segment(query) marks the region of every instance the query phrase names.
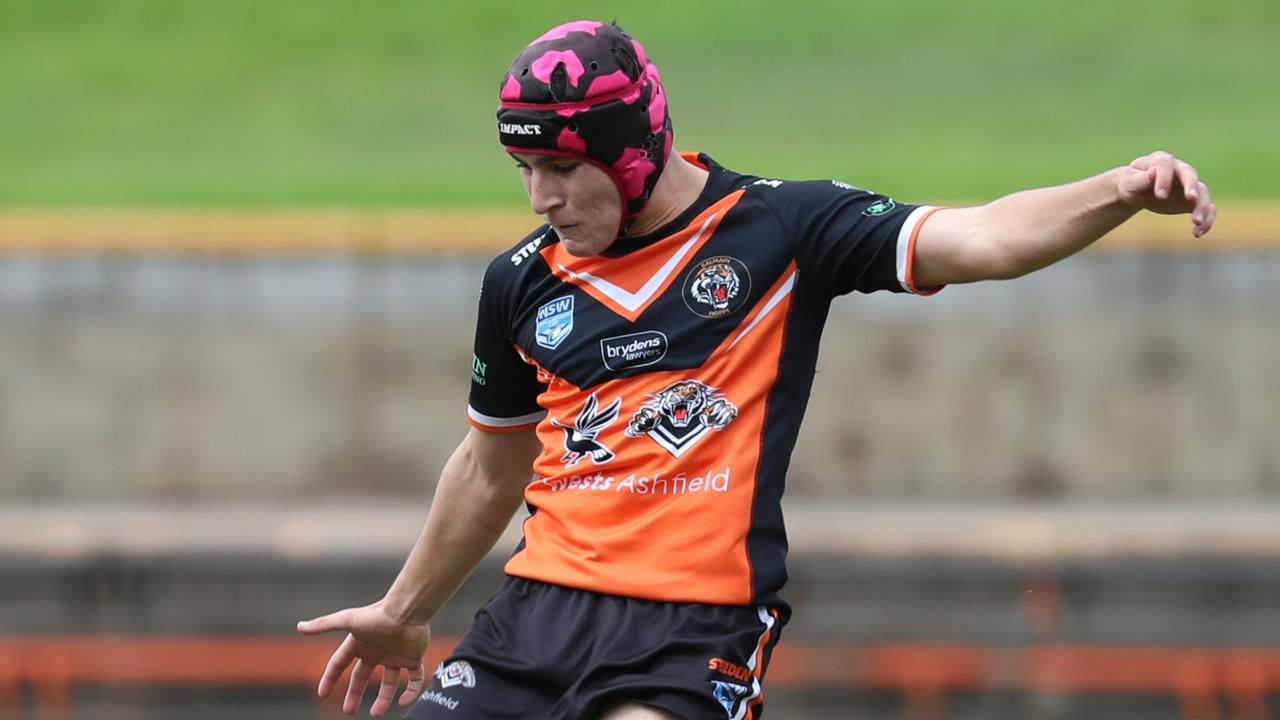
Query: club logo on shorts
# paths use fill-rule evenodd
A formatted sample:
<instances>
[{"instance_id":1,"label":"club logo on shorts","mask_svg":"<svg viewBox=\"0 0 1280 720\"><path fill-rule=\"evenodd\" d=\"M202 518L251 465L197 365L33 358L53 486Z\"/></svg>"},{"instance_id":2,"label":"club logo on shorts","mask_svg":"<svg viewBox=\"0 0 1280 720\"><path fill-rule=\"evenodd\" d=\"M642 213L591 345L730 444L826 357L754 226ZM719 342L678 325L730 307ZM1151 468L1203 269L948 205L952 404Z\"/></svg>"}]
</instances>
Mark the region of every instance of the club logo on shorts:
<instances>
[{"instance_id":1,"label":"club logo on shorts","mask_svg":"<svg viewBox=\"0 0 1280 720\"><path fill-rule=\"evenodd\" d=\"M703 261L691 270L685 279L683 295L686 304L694 313L707 318L719 318L731 314L741 308L750 293L751 281L749 272L743 261L727 256L714 256Z\"/></svg>"},{"instance_id":2,"label":"club logo on shorts","mask_svg":"<svg viewBox=\"0 0 1280 720\"><path fill-rule=\"evenodd\" d=\"M465 688L474 688L476 684L476 676L473 667L466 661L459 660L450 663L446 666L442 662L435 671L434 676L439 680L442 690L457 686L461 686Z\"/></svg>"},{"instance_id":3,"label":"club logo on shorts","mask_svg":"<svg viewBox=\"0 0 1280 720\"><path fill-rule=\"evenodd\" d=\"M715 699L724 707L730 718L734 717L735 707L743 697L750 693L750 688L739 684L720 681L711 681Z\"/></svg>"},{"instance_id":4,"label":"club logo on shorts","mask_svg":"<svg viewBox=\"0 0 1280 720\"><path fill-rule=\"evenodd\" d=\"M565 296L551 301L541 306L538 310L536 316L536 328L535 339L538 345L548 349L556 349L572 331L574 326L573 310L574 306L574 296Z\"/></svg>"},{"instance_id":5,"label":"club logo on shorts","mask_svg":"<svg viewBox=\"0 0 1280 720\"><path fill-rule=\"evenodd\" d=\"M647 435L674 456L679 457L712 430L721 430L737 417L738 407L723 397L718 390L695 380L684 380L672 384L650 396L650 400L632 416L624 433L633 438Z\"/></svg>"},{"instance_id":6,"label":"club logo on shorts","mask_svg":"<svg viewBox=\"0 0 1280 720\"><path fill-rule=\"evenodd\" d=\"M618 418L622 401L621 396L602 411L598 411L598 397L592 393L577 417L574 424L570 426L552 418L550 423L564 432L565 436L564 441L565 453L560 460L567 468L574 467L583 457L590 457L593 463L599 465L607 463L614 459L615 453L597 440L598 434Z\"/></svg>"}]
</instances>

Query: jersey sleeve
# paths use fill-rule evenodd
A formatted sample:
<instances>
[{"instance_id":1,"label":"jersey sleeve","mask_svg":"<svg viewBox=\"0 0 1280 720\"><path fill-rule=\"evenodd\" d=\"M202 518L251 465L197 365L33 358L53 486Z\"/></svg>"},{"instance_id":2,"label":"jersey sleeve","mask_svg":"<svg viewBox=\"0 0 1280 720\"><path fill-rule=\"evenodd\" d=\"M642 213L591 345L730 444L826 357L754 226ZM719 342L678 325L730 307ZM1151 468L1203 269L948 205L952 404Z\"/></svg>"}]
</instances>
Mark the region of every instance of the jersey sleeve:
<instances>
[{"instance_id":1,"label":"jersey sleeve","mask_svg":"<svg viewBox=\"0 0 1280 720\"><path fill-rule=\"evenodd\" d=\"M547 413L537 404L537 397L546 387L537 380L536 368L522 360L511 331L513 299L508 281L499 270L504 257L489 266L480 293L468 409L468 421L482 431L509 432L534 427Z\"/></svg>"},{"instance_id":2,"label":"jersey sleeve","mask_svg":"<svg viewBox=\"0 0 1280 720\"><path fill-rule=\"evenodd\" d=\"M759 189L795 242L797 263L802 277L806 276L835 296L855 291L867 293L883 290L931 295L942 287L917 288L912 277L915 241L922 224L937 207L895 203L893 199L834 180L830 181L768 181Z\"/></svg>"}]
</instances>

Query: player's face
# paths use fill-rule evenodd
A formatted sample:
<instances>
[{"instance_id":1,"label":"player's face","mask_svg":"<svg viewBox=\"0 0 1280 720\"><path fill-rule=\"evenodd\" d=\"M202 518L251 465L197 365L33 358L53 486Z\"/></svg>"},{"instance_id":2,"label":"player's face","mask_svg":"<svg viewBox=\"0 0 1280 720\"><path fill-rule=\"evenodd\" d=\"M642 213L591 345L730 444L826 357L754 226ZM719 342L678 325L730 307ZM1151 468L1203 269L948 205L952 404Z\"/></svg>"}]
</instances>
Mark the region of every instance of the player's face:
<instances>
[{"instance_id":1,"label":"player's face","mask_svg":"<svg viewBox=\"0 0 1280 720\"><path fill-rule=\"evenodd\" d=\"M605 172L592 164L576 158L513 153L533 210L544 218L557 232L566 251L580 257L595 255L606 249L616 238L621 219L621 200L615 185Z\"/></svg>"}]
</instances>

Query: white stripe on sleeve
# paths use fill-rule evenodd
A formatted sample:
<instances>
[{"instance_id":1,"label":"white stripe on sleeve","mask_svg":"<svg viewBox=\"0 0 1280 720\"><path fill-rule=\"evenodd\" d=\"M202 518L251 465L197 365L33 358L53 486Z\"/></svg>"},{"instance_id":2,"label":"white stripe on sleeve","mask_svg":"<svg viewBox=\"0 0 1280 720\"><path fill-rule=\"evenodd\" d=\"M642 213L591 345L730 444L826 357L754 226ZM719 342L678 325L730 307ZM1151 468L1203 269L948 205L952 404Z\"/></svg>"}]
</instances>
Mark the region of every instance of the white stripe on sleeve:
<instances>
[{"instance_id":1,"label":"white stripe on sleeve","mask_svg":"<svg viewBox=\"0 0 1280 720\"><path fill-rule=\"evenodd\" d=\"M923 220L936 207L930 206L921 206L912 211L905 220L898 234L896 250L896 258L897 278L903 289L909 292L914 292L907 280L907 267L911 245L911 238Z\"/></svg>"},{"instance_id":2,"label":"white stripe on sleeve","mask_svg":"<svg viewBox=\"0 0 1280 720\"><path fill-rule=\"evenodd\" d=\"M546 416L546 411L541 411L522 416L505 418L490 416L479 412L469 405L467 409L469 418L482 425L497 428L514 427L538 422Z\"/></svg>"}]
</instances>

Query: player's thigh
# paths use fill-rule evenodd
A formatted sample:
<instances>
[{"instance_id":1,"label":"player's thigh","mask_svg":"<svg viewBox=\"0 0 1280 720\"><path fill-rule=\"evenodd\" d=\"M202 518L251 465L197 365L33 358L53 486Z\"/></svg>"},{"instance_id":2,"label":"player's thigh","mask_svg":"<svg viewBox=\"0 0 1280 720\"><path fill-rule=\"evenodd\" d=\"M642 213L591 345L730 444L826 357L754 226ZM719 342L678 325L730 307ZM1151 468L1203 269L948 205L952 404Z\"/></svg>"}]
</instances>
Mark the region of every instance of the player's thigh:
<instances>
[{"instance_id":1,"label":"player's thigh","mask_svg":"<svg viewBox=\"0 0 1280 720\"><path fill-rule=\"evenodd\" d=\"M609 708L597 720L682 720L679 716L665 710L637 703L625 702Z\"/></svg>"}]
</instances>

